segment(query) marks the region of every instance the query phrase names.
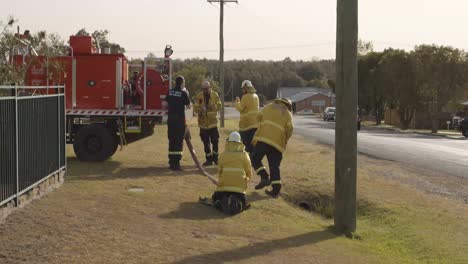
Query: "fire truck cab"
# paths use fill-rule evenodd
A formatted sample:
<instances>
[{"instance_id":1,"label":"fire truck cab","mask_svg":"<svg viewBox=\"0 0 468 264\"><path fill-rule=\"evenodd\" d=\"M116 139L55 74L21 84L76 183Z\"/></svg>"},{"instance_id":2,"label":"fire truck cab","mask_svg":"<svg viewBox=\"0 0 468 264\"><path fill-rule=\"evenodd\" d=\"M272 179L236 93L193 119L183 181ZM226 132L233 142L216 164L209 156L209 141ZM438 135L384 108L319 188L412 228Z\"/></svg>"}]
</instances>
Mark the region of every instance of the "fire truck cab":
<instances>
[{"instance_id":1,"label":"fire truck cab","mask_svg":"<svg viewBox=\"0 0 468 264\"><path fill-rule=\"evenodd\" d=\"M167 116L165 97L171 87L172 67L170 56L173 50L170 46L166 46L164 58L158 65L149 65L146 59L142 62L141 67L129 74L129 66L126 57L122 54L111 54L109 48L104 48L99 52L94 45L91 36L70 36L70 52L67 56L53 57L22 55L17 55L14 60L17 65L28 63L28 67L25 81L27 85L36 86L64 85L66 102L66 135L67 143L71 144L78 159L82 161L102 161L107 159L115 153L118 147L144 138L153 134L155 125L161 123L166 120ZM54 93L54 90L46 90L47 93ZM188 113L188 118L193 115Z\"/></svg>"}]
</instances>

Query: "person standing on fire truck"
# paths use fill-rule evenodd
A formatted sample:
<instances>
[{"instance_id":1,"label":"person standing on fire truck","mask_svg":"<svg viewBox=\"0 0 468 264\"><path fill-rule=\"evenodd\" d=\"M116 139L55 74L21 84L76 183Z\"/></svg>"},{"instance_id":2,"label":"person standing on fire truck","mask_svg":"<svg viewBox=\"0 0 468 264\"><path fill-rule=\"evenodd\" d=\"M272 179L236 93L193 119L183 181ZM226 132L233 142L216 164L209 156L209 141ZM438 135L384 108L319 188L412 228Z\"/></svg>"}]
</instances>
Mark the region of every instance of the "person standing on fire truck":
<instances>
[{"instance_id":1,"label":"person standing on fire truck","mask_svg":"<svg viewBox=\"0 0 468 264\"><path fill-rule=\"evenodd\" d=\"M190 107L190 102L188 94L185 88L185 81L183 76L178 76L176 79L176 83L175 88L171 89L166 96L166 100L168 104L168 118L167 123L168 127L169 153L168 153L170 169L173 170L181 170L180 161L182 157L183 143L186 130L185 109Z\"/></svg>"},{"instance_id":2,"label":"person standing on fire truck","mask_svg":"<svg viewBox=\"0 0 468 264\"><path fill-rule=\"evenodd\" d=\"M246 148L246 151L251 155L253 150L252 141L253 138L258 126L256 118L259 110L259 99L257 95L254 87L250 80L244 80L241 85L242 93L243 95L241 100L238 96L235 100L235 107L240 113L239 130L242 140L242 141Z\"/></svg>"},{"instance_id":3,"label":"person standing on fire truck","mask_svg":"<svg viewBox=\"0 0 468 264\"><path fill-rule=\"evenodd\" d=\"M134 71L129 83L130 83L131 87L130 92L131 100L133 105L139 105L140 103L140 99L137 91L138 75L139 73L136 71Z\"/></svg>"},{"instance_id":4,"label":"person standing on fire truck","mask_svg":"<svg viewBox=\"0 0 468 264\"><path fill-rule=\"evenodd\" d=\"M197 94L194 106L194 110L198 115L198 124L200 128L200 136L204 146L206 161L202 166L209 166L213 164L218 164L218 152L219 134L217 126L218 124L217 114L221 107L221 102L217 93L211 89L210 82L208 81L203 81L202 86L203 91Z\"/></svg>"}]
</instances>

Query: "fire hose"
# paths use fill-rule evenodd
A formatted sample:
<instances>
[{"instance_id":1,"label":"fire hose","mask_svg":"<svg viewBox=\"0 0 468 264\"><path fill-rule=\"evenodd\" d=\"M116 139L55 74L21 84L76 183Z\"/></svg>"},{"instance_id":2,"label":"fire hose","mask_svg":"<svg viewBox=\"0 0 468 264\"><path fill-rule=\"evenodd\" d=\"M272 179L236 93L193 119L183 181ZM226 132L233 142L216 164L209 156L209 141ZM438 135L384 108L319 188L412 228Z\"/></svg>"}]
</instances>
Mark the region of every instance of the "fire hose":
<instances>
[{"instance_id":1,"label":"fire hose","mask_svg":"<svg viewBox=\"0 0 468 264\"><path fill-rule=\"evenodd\" d=\"M198 159L192 143L191 140L191 136L190 129L187 127L185 134L185 141L189 150L193 160L196 166L202 175L207 177L212 183L216 185L218 184L218 180L206 171L201 164Z\"/></svg>"}]
</instances>

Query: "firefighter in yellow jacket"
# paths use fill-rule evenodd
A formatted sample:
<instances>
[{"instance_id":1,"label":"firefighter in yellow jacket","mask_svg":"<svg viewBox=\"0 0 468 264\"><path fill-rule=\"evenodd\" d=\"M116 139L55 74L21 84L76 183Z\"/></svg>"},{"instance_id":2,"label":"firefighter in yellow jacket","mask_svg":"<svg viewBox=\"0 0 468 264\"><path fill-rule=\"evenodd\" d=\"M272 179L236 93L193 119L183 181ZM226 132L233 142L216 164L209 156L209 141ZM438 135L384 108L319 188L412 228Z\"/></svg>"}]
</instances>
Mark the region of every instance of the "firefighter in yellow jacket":
<instances>
[{"instance_id":1,"label":"firefighter in yellow jacket","mask_svg":"<svg viewBox=\"0 0 468 264\"><path fill-rule=\"evenodd\" d=\"M202 166L211 166L213 163L218 164L218 152L219 134L217 126L218 124L217 114L221 107L221 102L217 93L211 90L210 81L204 81L202 84L203 91L196 95L194 110L198 115L198 124L200 128L200 136L204 146L206 161Z\"/></svg>"},{"instance_id":2,"label":"firefighter in yellow jacket","mask_svg":"<svg viewBox=\"0 0 468 264\"><path fill-rule=\"evenodd\" d=\"M259 99L257 95L254 87L250 80L243 80L241 87L243 95L241 100L237 96L235 105L236 109L240 112L239 131L247 152L251 155L253 148L252 144L252 140L256 131L258 127L256 117L259 111Z\"/></svg>"},{"instance_id":3,"label":"firefighter in yellow jacket","mask_svg":"<svg viewBox=\"0 0 468 264\"><path fill-rule=\"evenodd\" d=\"M250 207L247 203L246 198L247 182L252 176L252 171L250 159L241 140L240 134L236 132L232 132L227 140L225 151L219 156L218 175L218 180L214 182L217 186L216 190L212 197L214 207L222 211L227 214L234 215Z\"/></svg>"},{"instance_id":4,"label":"firefighter in yellow jacket","mask_svg":"<svg viewBox=\"0 0 468 264\"><path fill-rule=\"evenodd\" d=\"M282 154L285 150L288 141L292 135L293 131L292 113L291 115L292 105L288 99L275 99L275 101L267 106L258 114L257 119L259 123L259 127L254 137L253 142L255 146L252 156L252 164L256 172L261 178L260 183L254 189L261 189L271 184L273 190L267 190L266 193L276 198L280 194L281 186L280 165L282 158ZM267 155L270 175L269 175L261 160Z\"/></svg>"}]
</instances>

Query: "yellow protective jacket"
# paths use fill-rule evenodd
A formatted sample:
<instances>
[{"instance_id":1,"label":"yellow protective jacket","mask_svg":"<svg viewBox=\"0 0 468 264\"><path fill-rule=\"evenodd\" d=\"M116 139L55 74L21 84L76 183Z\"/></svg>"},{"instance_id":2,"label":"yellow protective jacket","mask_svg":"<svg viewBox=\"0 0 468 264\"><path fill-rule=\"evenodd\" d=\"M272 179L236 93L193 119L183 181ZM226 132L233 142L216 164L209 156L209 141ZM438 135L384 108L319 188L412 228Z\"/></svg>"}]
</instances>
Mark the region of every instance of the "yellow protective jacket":
<instances>
[{"instance_id":1,"label":"yellow protective jacket","mask_svg":"<svg viewBox=\"0 0 468 264\"><path fill-rule=\"evenodd\" d=\"M205 97L203 91L196 95L194 107L194 111L198 116L198 124L201 129L209 129L217 127L218 121L217 117L217 113L221 108L221 102L219 97L217 93L213 91L210 92L209 102L205 103Z\"/></svg>"},{"instance_id":2,"label":"yellow protective jacket","mask_svg":"<svg viewBox=\"0 0 468 264\"><path fill-rule=\"evenodd\" d=\"M225 150L219 157L218 170L218 186L216 191L221 192L234 192L238 193L245 194L247 189L247 182L252 176L251 162L248 154L245 150L244 144L237 142L227 142Z\"/></svg>"},{"instance_id":3,"label":"yellow protective jacket","mask_svg":"<svg viewBox=\"0 0 468 264\"><path fill-rule=\"evenodd\" d=\"M244 94L240 102L236 102L235 107L240 112L239 131L244 131L259 127L258 126L256 118L259 110L259 99L257 95L253 92L249 92Z\"/></svg>"},{"instance_id":4,"label":"yellow protective jacket","mask_svg":"<svg viewBox=\"0 0 468 264\"><path fill-rule=\"evenodd\" d=\"M292 115L285 105L279 102L275 102L267 105L257 116L257 119L259 123L259 127L256 132L253 141L254 146L258 141L263 142L275 148L281 152L284 152L288 141L292 135L294 127L292 121Z\"/></svg>"}]
</instances>

